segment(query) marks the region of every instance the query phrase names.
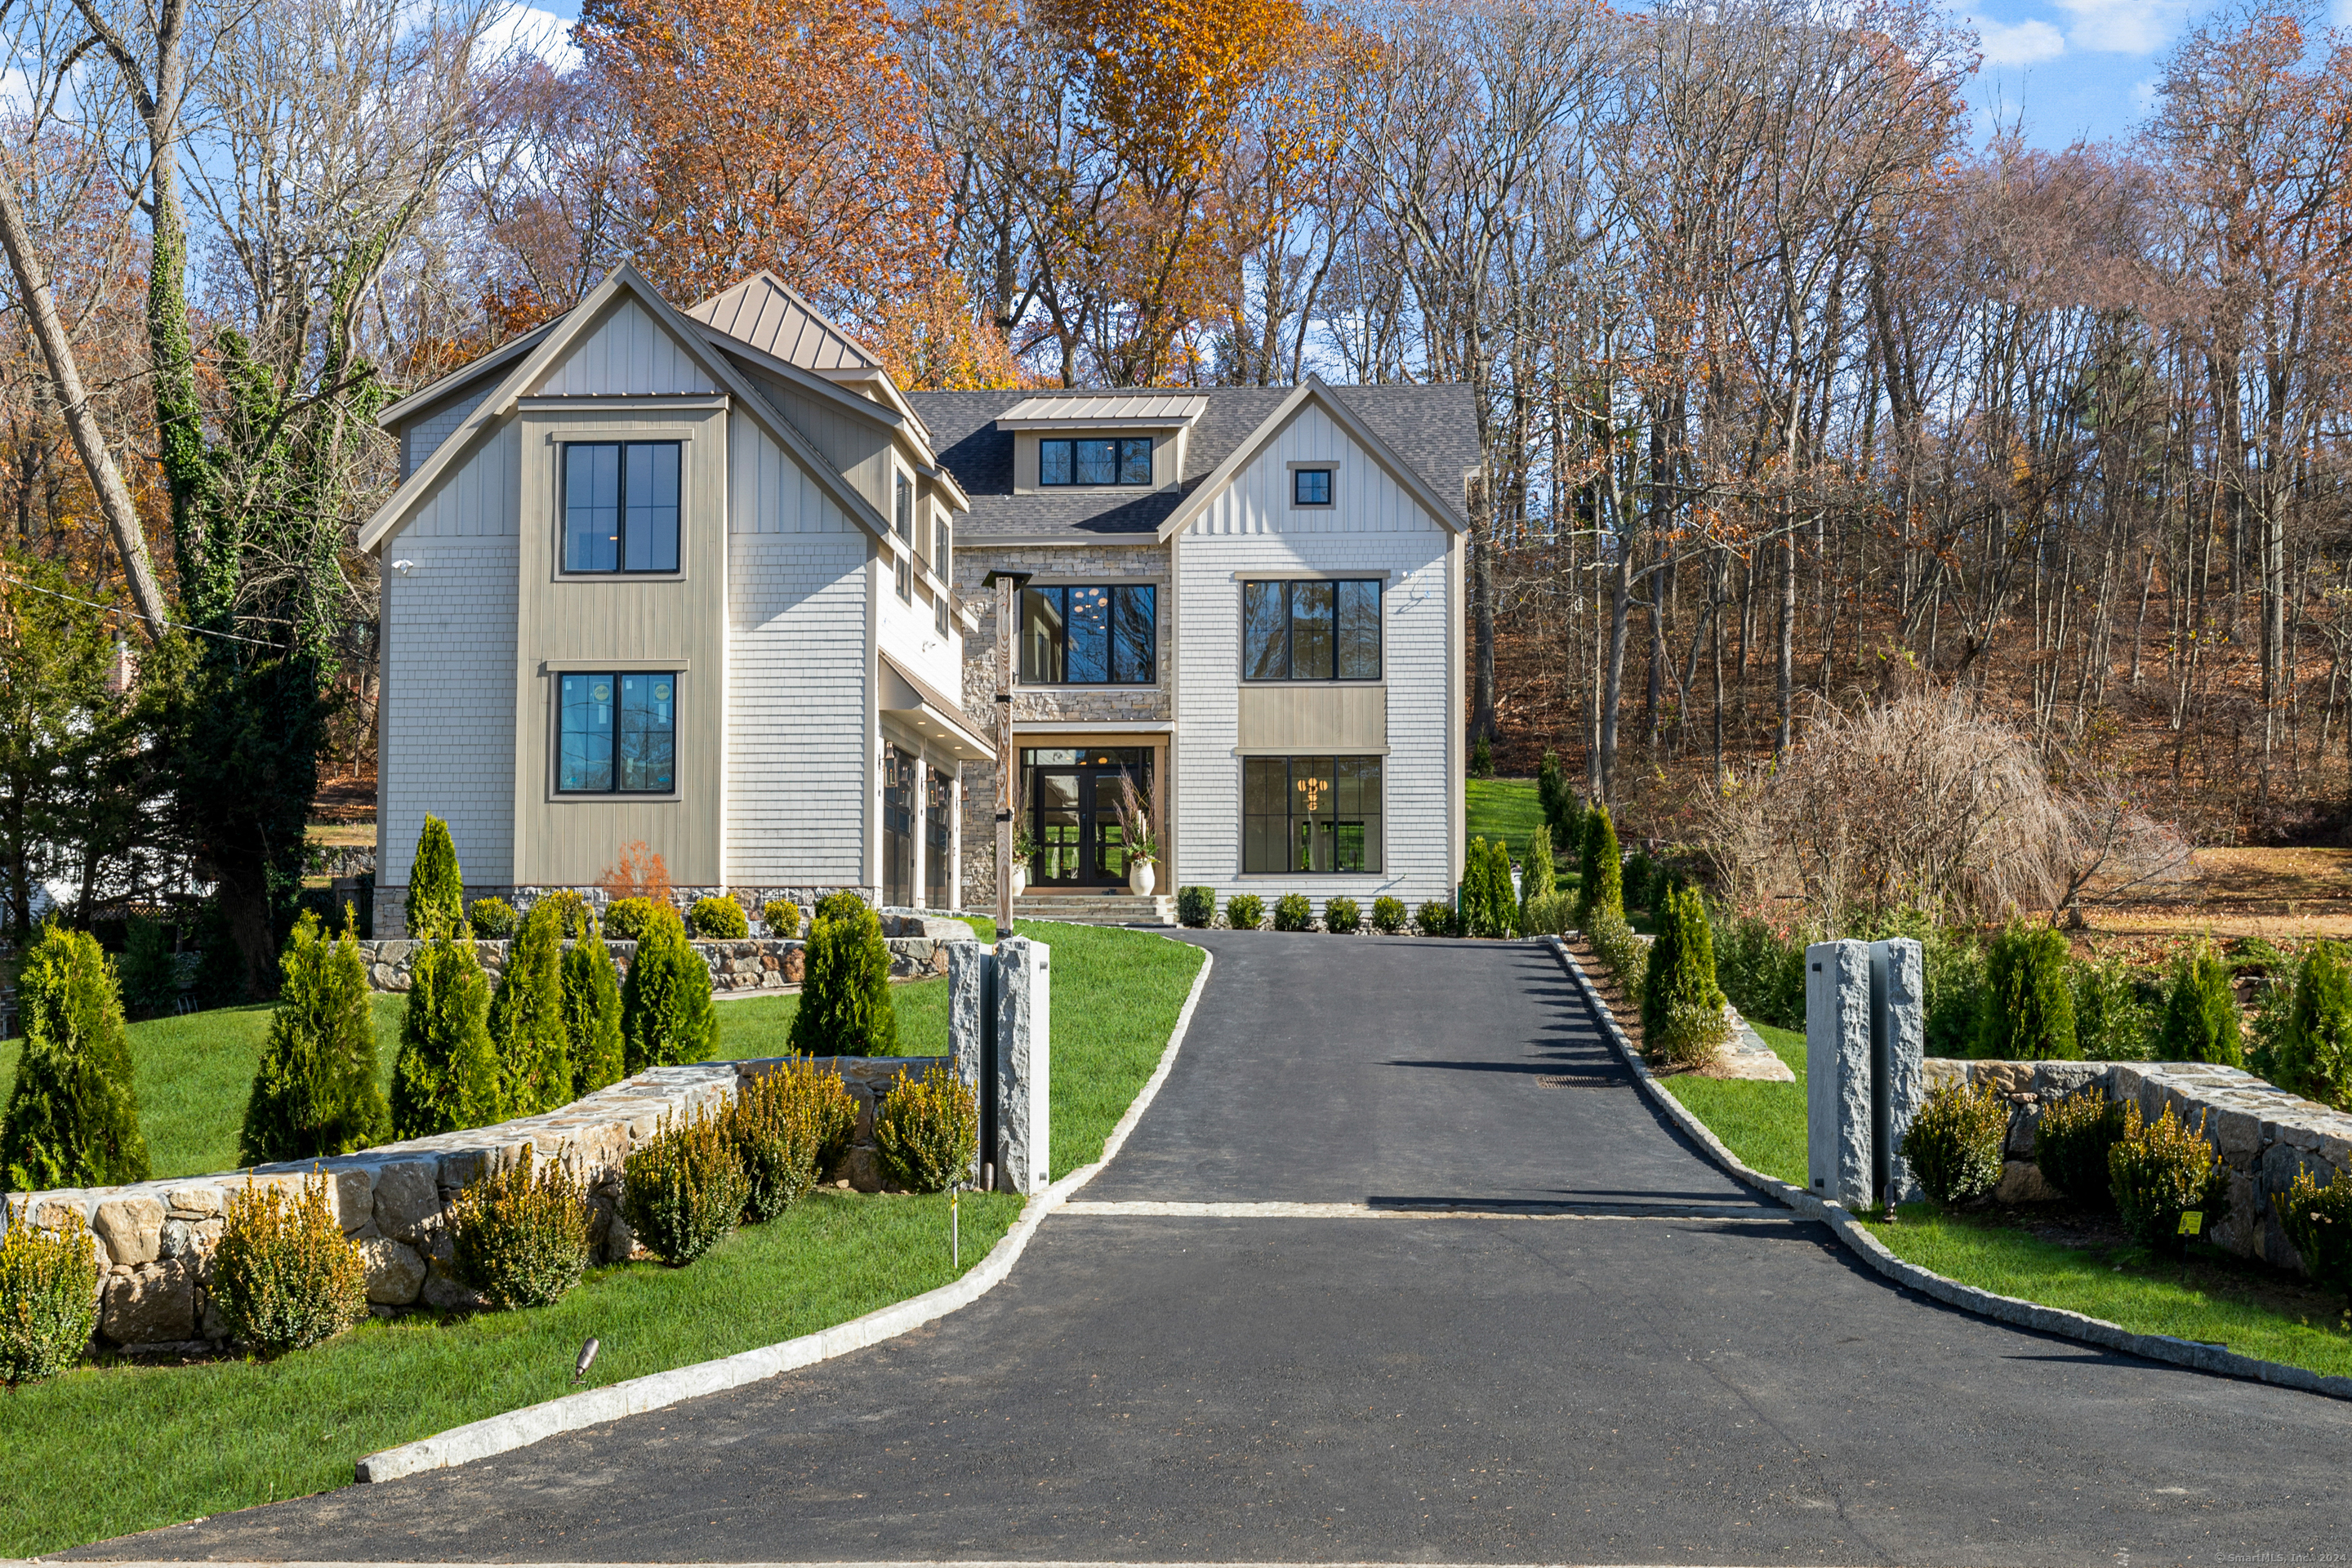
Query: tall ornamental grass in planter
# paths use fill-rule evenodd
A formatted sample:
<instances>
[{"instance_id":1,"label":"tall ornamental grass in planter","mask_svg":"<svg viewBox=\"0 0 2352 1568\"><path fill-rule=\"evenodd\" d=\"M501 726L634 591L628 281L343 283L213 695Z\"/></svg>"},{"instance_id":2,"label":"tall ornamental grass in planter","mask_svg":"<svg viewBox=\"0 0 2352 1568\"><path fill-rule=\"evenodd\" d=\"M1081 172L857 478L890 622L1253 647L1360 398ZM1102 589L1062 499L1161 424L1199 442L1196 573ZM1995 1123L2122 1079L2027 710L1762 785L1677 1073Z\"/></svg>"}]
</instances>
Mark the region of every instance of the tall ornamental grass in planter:
<instances>
[{"instance_id":1,"label":"tall ornamental grass in planter","mask_svg":"<svg viewBox=\"0 0 2352 1568\"><path fill-rule=\"evenodd\" d=\"M2158 1037L2156 1060L2193 1061L2231 1066L2243 1065L2243 1021L2229 971L2209 942L2200 942L2176 960Z\"/></svg>"},{"instance_id":2,"label":"tall ornamental grass in planter","mask_svg":"<svg viewBox=\"0 0 2352 1568\"><path fill-rule=\"evenodd\" d=\"M446 823L435 816L426 815L414 853L406 900L406 926L412 938L426 941L456 935L465 926L461 869Z\"/></svg>"},{"instance_id":3,"label":"tall ornamental grass in planter","mask_svg":"<svg viewBox=\"0 0 2352 1568\"><path fill-rule=\"evenodd\" d=\"M62 1229L44 1230L20 1221L0 1237L0 1384L13 1385L51 1377L79 1363L97 1328L99 1273L92 1237L79 1212L69 1211Z\"/></svg>"},{"instance_id":4,"label":"tall ornamental grass in planter","mask_svg":"<svg viewBox=\"0 0 2352 1568\"><path fill-rule=\"evenodd\" d=\"M2014 920L1992 941L1987 955L1985 988L1980 1005L1977 1056L1993 1060L2075 1059L2081 1055L2076 1039L2073 989L2069 978L2069 945L2063 934L2049 927L2034 928Z\"/></svg>"},{"instance_id":5,"label":"tall ornamental grass in planter","mask_svg":"<svg viewBox=\"0 0 2352 1568\"><path fill-rule=\"evenodd\" d=\"M979 1126L976 1099L971 1089L945 1067L933 1066L919 1080L901 1075L877 1107L873 1126L877 1157L885 1173L898 1184L916 1193L940 1193L969 1173L975 1155Z\"/></svg>"},{"instance_id":6,"label":"tall ornamental grass in planter","mask_svg":"<svg viewBox=\"0 0 2352 1568\"><path fill-rule=\"evenodd\" d=\"M1623 916L1622 867L1612 817L1605 805L1596 802L1585 814L1584 834L1580 854L1580 879L1576 914L1577 924L1589 929L1603 911Z\"/></svg>"},{"instance_id":7,"label":"tall ornamental grass in planter","mask_svg":"<svg viewBox=\"0 0 2352 1568\"><path fill-rule=\"evenodd\" d=\"M112 963L91 934L45 922L26 952L17 981L18 1016L24 1042L0 1134L0 1173L12 1191L113 1185L147 1180L152 1163L142 1134L125 1026Z\"/></svg>"},{"instance_id":8,"label":"tall ornamental grass in planter","mask_svg":"<svg viewBox=\"0 0 2352 1568\"><path fill-rule=\"evenodd\" d=\"M2352 1307L2352 1173L2337 1169L2326 1187L2319 1186L2307 1168L2299 1168L2288 1193L2271 1194L2283 1233L2300 1257L2305 1272L2315 1285L2342 1293Z\"/></svg>"},{"instance_id":9,"label":"tall ornamental grass in planter","mask_svg":"<svg viewBox=\"0 0 2352 1568\"><path fill-rule=\"evenodd\" d=\"M281 986L245 1112L239 1158L246 1165L349 1153L387 1140L393 1121L377 1079L377 1060L367 973L349 922L339 940L326 940L315 913L303 912L280 959Z\"/></svg>"},{"instance_id":10,"label":"tall ornamental grass in planter","mask_svg":"<svg viewBox=\"0 0 2352 1568\"><path fill-rule=\"evenodd\" d=\"M2200 1234L2210 1232L2229 1217L2229 1172L2202 1135L2203 1117L2195 1131L2186 1127L2167 1103L2156 1122L2145 1122L2137 1101L2126 1102L2124 1133L2109 1152L2110 1188L2125 1230L2140 1242L2157 1250L2179 1253L2186 1244L2179 1230L2182 1216L2192 1210L2203 1215Z\"/></svg>"},{"instance_id":11,"label":"tall ornamental grass in planter","mask_svg":"<svg viewBox=\"0 0 2352 1568\"><path fill-rule=\"evenodd\" d=\"M789 1037L790 1048L798 1055L866 1057L894 1054L898 1037L895 1004L889 989L890 955L877 915L854 894L831 895L817 905L805 950L803 988Z\"/></svg>"},{"instance_id":12,"label":"tall ornamental grass in planter","mask_svg":"<svg viewBox=\"0 0 2352 1568\"><path fill-rule=\"evenodd\" d=\"M608 1086L625 1075L625 1053L621 1023L621 990L619 975L602 933L593 922L563 954L561 969L567 1056L572 1070L572 1095L576 1099Z\"/></svg>"},{"instance_id":13,"label":"tall ornamental grass in planter","mask_svg":"<svg viewBox=\"0 0 2352 1568\"><path fill-rule=\"evenodd\" d=\"M229 1338L269 1353L304 1348L336 1335L367 1315L364 1264L356 1247L342 1234L333 1210L331 1181L322 1174L303 1178L298 1194L290 1194L280 1185L249 1183L228 1195L226 1224L212 1261L211 1294Z\"/></svg>"},{"instance_id":14,"label":"tall ornamental grass in planter","mask_svg":"<svg viewBox=\"0 0 2352 1568\"><path fill-rule=\"evenodd\" d=\"M1970 1203L1992 1192L2000 1179L2008 1120L2008 1105L1990 1086L1948 1083L1932 1090L1900 1139L1900 1153L1937 1206L1948 1209Z\"/></svg>"},{"instance_id":15,"label":"tall ornamental grass in planter","mask_svg":"<svg viewBox=\"0 0 2352 1568\"><path fill-rule=\"evenodd\" d=\"M686 1267L736 1230L751 1191L728 1134L716 1119L690 1117L684 1121L667 1117L656 1135L624 1158L623 1212L634 1237L671 1267Z\"/></svg>"},{"instance_id":16,"label":"tall ornamental grass in planter","mask_svg":"<svg viewBox=\"0 0 2352 1568\"><path fill-rule=\"evenodd\" d=\"M2112 1207L2108 1154L2126 1131L2126 1102L2107 1099L2103 1089L2095 1085L2059 1099L2043 1108L2036 1128L2035 1162L2045 1182L2073 1200L2095 1208Z\"/></svg>"},{"instance_id":17,"label":"tall ornamental grass in planter","mask_svg":"<svg viewBox=\"0 0 2352 1568\"><path fill-rule=\"evenodd\" d=\"M1716 983L1711 934L1702 899L1694 889L1671 889L1658 904L1659 932L1648 953L1640 994L1644 1053L1652 1061L1673 1067L1697 1068L1712 1065L1727 1042L1729 1033L1721 993Z\"/></svg>"},{"instance_id":18,"label":"tall ornamental grass in planter","mask_svg":"<svg viewBox=\"0 0 2352 1568\"><path fill-rule=\"evenodd\" d=\"M2338 1109L2352 1109L2352 972L2340 944L2325 941L2313 943L2296 970L2287 1022L2274 1048L2265 1054L2266 1077L2283 1089Z\"/></svg>"},{"instance_id":19,"label":"tall ornamental grass in planter","mask_svg":"<svg viewBox=\"0 0 2352 1568\"><path fill-rule=\"evenodd\" d=\"M500 1062L502 1111L508 1117L530 1115L562 1107L572 1100L574 1081L565 1010L561 909L542 901L524 918L488 1012L488 1026Z\"/></svg>"},{"instance_id":20,"label":"tall ornamental grass in planter","mask_svg":"<svg viewBox=\"0 0 2352 1568\"><path fill-rule=\"evenodd\" d=\"M499 1309L514 1310L551 1305L579 1283L591 1252L591 1214L580 1183L560 1160L534 1160L532 1144L526 1142L517 1162L504 1172L484 1173L465 1186L450 1217L454 1273Z\"/></svg>"},{"instance_id":21,"label":"tall ornamental grass in planter","mask_svg":"<svg viewBox=\"0 0 2352 1568\"><path fill-rule=\"evenodd\" d=\"M655 915L641 937L622 991L622 1027L628 1071L705 1060L717 1050L718 1021L709 967L688 940L677 912L666 906L656 906Z\"/></svg>"},{"instance_id":22,"label":"tall ornamental grass in planter","mask_svg":"<svg viewBox=\"0 0 2352 1568\"><path fill-rule=\"evenodd\" d=\"M402 1028L402 1048L395 1062L391 1107L394 1136L408 1139L488 1125L501 1120L500 1062L488 1028L489 985L470 942L457 942L445 936L426 946L414 958Z\"/></svg>"},{"instance_id":23,"label":"tall ornamental grass in planter","mask_svg":"<svg viewBox=\"0 0 2352 1568\"><path fill-rule=\"evenodd\" d=\"M816 1070L803 1059L743 1083L719 1117L747 1184L744 1223L762 1223L779 1215L815 1184L824 1121L818 1099L803 1090L803 1080Z\"/></svg>"}]
</instances>

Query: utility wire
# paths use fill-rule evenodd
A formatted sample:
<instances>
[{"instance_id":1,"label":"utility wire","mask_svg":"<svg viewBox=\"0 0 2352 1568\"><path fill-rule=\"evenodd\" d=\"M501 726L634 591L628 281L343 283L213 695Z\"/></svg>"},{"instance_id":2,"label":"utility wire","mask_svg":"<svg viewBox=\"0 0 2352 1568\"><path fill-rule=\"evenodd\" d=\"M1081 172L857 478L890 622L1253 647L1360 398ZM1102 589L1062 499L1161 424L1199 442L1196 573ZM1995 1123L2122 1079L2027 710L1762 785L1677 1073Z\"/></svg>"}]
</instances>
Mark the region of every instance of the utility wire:
<instances>
[{"instance_id":1,"label":"utility wire","mask_svg":"<svg viewBox=\"0 0 2352 1568\"><path fill-rule=\"evenodd\" d=\"M140 619L169 629L184 631L264 647L277 647L276 644L236 634L215 631L179 623L173 623L145 616L137 611L52 590L24 580L0 574L0 582L70 602Z\"/></svg>"}]
</instances>

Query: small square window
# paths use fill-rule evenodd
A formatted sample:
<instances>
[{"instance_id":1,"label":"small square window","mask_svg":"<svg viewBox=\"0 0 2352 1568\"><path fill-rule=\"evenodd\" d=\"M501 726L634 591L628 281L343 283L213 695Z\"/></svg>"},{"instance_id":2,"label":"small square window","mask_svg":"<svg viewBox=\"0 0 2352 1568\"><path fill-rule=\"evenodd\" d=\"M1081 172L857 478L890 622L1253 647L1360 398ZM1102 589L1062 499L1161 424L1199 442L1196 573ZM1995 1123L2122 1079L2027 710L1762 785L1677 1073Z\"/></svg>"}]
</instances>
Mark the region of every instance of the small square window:
<instances>
[{"instance_id":1,"label":"small square window","mask_svg":"<svg viewBox=\"0 0 2352 1568\"><path fill-rule=\"evenodd\" d=\"M1293 469L1295 505L1304 507L1327 507L1332 504L1332 470L1328 468L1302 468Z\"/></svg>"}]
</instances>

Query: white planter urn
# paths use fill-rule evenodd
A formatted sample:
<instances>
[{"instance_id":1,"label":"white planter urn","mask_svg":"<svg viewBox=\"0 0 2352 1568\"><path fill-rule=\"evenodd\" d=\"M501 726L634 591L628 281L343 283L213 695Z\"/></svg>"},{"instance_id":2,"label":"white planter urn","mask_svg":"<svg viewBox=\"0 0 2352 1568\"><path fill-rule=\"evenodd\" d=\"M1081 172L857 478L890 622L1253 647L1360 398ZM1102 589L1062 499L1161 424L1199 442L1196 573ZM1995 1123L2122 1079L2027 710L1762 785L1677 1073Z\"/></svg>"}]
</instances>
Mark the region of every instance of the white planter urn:
<instances>
[{"instance_id":1,"label":"white planter urn","mask_svg":"<svg viewBox=\"0 0 2352 1568\"><path fill-rule=\"evenodd\" d=\"M1025 892L1028 878L1028 868L1025 863L1016 861L1012 871L1012 892L1016 899L1023 896Z\"/></svg>"},{"instance_id":2,"label":"white planter urn","mask_svg":"<svg viewBox=\"0 0 2352 1568\"><path fill-rule=\"evenodd\" d=\"M1156 886L1156 864L1150 860L1130 859L1129 873L1129 885L1131 894L1139 897L1151 897Z\"/></svg>"}]
</instances>

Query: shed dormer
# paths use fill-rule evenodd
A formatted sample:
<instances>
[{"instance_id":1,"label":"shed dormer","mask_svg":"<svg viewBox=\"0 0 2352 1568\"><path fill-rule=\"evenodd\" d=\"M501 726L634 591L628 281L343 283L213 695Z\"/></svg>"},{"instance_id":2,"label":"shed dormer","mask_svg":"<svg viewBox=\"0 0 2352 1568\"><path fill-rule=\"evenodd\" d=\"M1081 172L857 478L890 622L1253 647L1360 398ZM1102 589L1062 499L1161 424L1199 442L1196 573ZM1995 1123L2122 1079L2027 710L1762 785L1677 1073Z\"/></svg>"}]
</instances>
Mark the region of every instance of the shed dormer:
<instances>
[{"instance_id":1,"label":"shed dormer","mask_svg":"<svg viewBox=\"0 0 2352 1568\"><path fill-rule=\"evenodd\" d=\"M1188 434L1208 405L1200 395L1162 392L1128 394L1036 396L1017 404L996 419L996 427L1013 436L1013 487L1016 494L1055 494L1067 491L1143 492L1173 487L1182 479Z\"/></svg>"}]
</instances>

